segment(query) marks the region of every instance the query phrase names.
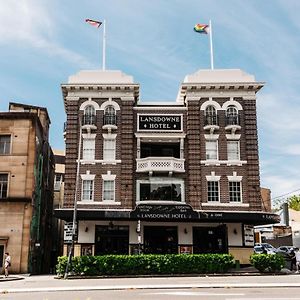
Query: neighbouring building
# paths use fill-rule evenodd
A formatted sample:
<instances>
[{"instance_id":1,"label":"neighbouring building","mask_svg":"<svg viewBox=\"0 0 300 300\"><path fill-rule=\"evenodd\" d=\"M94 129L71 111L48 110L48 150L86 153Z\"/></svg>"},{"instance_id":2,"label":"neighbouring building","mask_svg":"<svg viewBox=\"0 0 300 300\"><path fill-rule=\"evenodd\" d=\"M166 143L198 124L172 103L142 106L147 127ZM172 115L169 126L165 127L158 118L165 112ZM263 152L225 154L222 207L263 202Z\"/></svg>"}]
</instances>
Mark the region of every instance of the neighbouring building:
<instances>
[{"instance_id":1,"label":"neighbouring building","mask_svg":"<svg viewBox=\"0 0 300 300\"><path fill-rule=\"evenodd\" d=\"M270 189L261 187L262 206L262 209L267 212L271 212L272 211L271 198L271 191Z\"/></svg>"},{"instance_id":2,"label":"neighbouring building","mask_svg":"<svg viewBox=\"0 0 300 300\"><path fill-rule=\"evenodd\" d=\"M50 268L51 242L51 221L53 213L53 191L54 163L52 151L48 142L50 119L46 108L15 103L9 103L9 112L0 112L0 264L3 265L4 252L9 252L12 258L11 273L48 273Z\"/></svg>"},{"instance_id":3,"label":"neighbouring building","mask_svg":"<svg viewBox=\"0 0 300 300\"><path fill-rule=\"evenodd\" d=\"M254 76L238 70L202 70L186 76L179 89L176 102L141 102L139 98L139 85L129 76L119 71L82 71L70 77L68 83L61 85L67 119L65 136L66 146L65 195L63 207L56 210L56 216L68 222L72 221L76 198L78 232L73 255L105 254L174 253L231 253L242 263L248 263L249 255L253 252L254 236L253 225L275 223L280 220L277 215L263 211L260 189L256 107L256 93L265 85L255 80ZM79 153L78 183L76 196L77 158ZM66 240L64 254L70 241Z\"/></svg>"}]
</instances>

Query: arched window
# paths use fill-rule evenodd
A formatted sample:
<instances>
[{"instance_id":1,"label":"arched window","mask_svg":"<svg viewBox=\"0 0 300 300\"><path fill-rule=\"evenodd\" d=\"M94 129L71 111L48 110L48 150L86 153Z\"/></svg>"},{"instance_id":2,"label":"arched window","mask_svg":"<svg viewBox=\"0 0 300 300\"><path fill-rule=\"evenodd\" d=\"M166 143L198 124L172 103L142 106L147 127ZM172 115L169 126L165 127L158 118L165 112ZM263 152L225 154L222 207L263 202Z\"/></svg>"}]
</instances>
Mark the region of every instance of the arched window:
<instances>
[{"instance_id":1,"label":"arched window","mask_svg":"<svg viewBox=\"0 0 300 300\"><path fill-rule=\"evenodd\" d=\"M85 107L84 112L83 125L95 125L96 123L96 115L94 106L90 105L89 105Z\"/></svg>"},{"instance_id":2,"label":"arched window","mask_svg":"<svg viewBox=\"0 0 300 300\"><path fill-rule=\"evenodd\" d=\"M230 105L227 107L226 114L226 125L239 125L238 111L236 107L234 105Z\"/></svg>"},{"instance_id":3,"label":"arched window","mask_svg":"<svg viewBox=\"0 0 300 300\"><path fill-rule=\"evenodd\" d=\"M214 106L210 105L206 107L205 112L205 125L217 125L218 121L217 123L217 115L216 108Z\"/></svg>"},{"instance_id":4,"label":"arched window","mask_svg":"<svg viewBox=\"0 0 300 300\"><path fill-rule=\"evenodd\" d=\"M109 105L105 108L104 115L104 125L116 125L117 123L116 116L116 112L114 106L110 105Z\"/></svg>"}]
</instances>

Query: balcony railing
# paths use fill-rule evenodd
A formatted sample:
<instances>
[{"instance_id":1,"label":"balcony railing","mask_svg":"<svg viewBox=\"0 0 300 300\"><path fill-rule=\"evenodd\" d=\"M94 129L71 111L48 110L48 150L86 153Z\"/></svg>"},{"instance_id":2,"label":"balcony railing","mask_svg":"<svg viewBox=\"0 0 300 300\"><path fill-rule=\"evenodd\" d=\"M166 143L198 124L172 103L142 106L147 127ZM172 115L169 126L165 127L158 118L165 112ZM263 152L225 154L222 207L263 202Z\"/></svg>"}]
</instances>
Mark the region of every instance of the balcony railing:
<instances>
[{"instance_id":1,"label":"balcony railing","mask_svg":"<svg viewBox=\"0 0 300 300\"><path fill-rule=\"evenodd\" d=\"M112 125L117 126L117 116L114 114L105 114L103 120L103 125Z\"/></svg>"},{"instance_id":2,"label":"balcony railing","mask_svg":"<svg viewBox=\"0 0 300 300\"><path fill-rule=\"evenodd\" d=\"M226 126L237 125L239 126L240 124L239 120L239 116L237 115L228 115L230 116L226 116Z\"/></svg>"},{"instance_id":3,"label":"balcony railing","mask_svg":"<svg viewBox=\"0 0 300 300\"><path fill-rule=\"evenodd\" d=\"M206 115L205 118L205 126L213 125L218 126L218 119L217 115Z\"/></svg>"},{"instance_id":4,"label":"balcony railing","mask_svg":"<svg viewBox=\"0 0 300 300\"><path fill-rule=\"evenodd\" d=\"M84 126L87 125L91 125L96 126L96 115L83 115L82 125Z\"/></svg>"},{"instance_id":5,"label":"balcony railing","mask_svg":"<svg viewBox=\"0 0 300 300\"><path fill-rule=\"evenodd\" d=\"M179 173L185 172L184 165L184 159L180 159L171 157L157 158L159 157L148 157L146 158L141 158L136 160L137 162L137 168L136 172L181 172Z\"/></svg>"}]
</instances>

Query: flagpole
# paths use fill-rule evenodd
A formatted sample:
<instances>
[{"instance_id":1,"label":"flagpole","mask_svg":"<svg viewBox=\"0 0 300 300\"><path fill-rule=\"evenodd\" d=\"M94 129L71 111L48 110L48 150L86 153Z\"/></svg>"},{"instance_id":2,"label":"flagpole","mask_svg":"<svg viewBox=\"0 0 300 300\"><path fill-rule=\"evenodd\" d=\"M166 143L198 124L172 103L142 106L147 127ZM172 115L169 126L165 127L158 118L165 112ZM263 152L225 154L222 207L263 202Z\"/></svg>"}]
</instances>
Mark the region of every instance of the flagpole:
<instances>
[{"instance_id":1,"label":"flagpole","mask_svg":"<svg viewBox=\"0 0 300 300\"><path fill-rule=\"evenodd\" d=\"M102 70L105 70L106 66L105 67L106 57L106 22L104 19L103 26L103 39L102 46L103 44L102 55Z\"/></svg>"},{"instance_id":2,"label":"flagpole","mask_svg":"<svg viewBox=\"0 0 300 300\"><path fill-rule=\"evenodd\" d=\"M210 43L210 54L211 66L211 70L215 69L214 68L213 52L213 48L212 35L212 29L211 20L209 20L209 27Z\"/></svg>"}]
</instances>

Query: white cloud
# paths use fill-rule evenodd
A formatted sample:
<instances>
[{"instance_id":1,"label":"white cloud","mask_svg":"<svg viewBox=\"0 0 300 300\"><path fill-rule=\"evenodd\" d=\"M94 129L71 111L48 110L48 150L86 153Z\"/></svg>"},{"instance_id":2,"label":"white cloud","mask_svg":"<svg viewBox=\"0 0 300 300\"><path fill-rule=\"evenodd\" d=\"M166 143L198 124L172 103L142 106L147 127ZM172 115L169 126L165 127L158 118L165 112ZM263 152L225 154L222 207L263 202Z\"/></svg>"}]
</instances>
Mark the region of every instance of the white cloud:
<instances>
[{"instance_id":1,"label":"white cloud","mask_svg":"<svg viewBox=\"0 0 300 300\"><path fill-rule=\"evenodd\" d=\"M31 47L41 49L49 55L59 56L60 57L67 61L74 62L81 65L90 65L90 63L82 56L58 44L55 40L55 25L50 16L46 5L37 0L11 0L7 1L2 1L0 8L0 44L11 45L20 49L20 46Z\"/></svg>"}]
</instances>

